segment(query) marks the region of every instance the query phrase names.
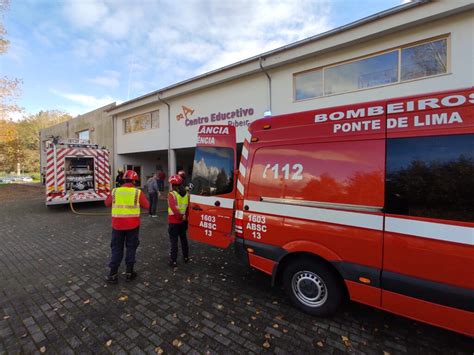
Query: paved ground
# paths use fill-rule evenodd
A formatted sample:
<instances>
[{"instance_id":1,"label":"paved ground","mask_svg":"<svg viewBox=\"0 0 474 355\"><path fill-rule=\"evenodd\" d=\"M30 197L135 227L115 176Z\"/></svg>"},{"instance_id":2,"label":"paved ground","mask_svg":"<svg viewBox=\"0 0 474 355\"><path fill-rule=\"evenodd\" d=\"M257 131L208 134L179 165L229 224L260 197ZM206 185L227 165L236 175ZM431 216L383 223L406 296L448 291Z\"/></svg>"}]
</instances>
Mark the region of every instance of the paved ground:
<instances>
[{"instance_id":1,"label":"paved ground","mask_svg":"<svg viewBox=\"0 0 474 355\"><path fill-rule=\"evenodd\" d=\"M353 303L348 304L332 319L318 319L298 312L289 305L280 290L271 288L269 279L261 273L244 268L229 250L223 251L192 243L193 262L187 265L180 264L175 272L166 266L168 245L164 215L158 219L144 218L141 230L141 244L138 254L139 278L129 285L122 280L119 285L106 285L103 281L109 254L110 222L109 217L73 215L66 207L45 208L40 194L31 201L0 202L0 353L110 353L248 353L270 352L279 353L339 353L346 352L376 354L415 353L474 353L474 340L463 336ZM85 212L105 212L100 205L89 206L79 205L78 210Z\"/></svg>"}]
</instances>

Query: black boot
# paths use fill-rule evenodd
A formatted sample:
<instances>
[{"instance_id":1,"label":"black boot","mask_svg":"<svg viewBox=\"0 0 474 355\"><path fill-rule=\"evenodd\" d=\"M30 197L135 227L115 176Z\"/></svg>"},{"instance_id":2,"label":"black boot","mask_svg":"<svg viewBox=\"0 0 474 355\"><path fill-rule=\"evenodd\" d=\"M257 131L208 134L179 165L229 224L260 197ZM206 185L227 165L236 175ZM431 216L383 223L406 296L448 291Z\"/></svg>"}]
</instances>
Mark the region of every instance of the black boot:
<instances>
[{"instance_id":1,"label":"black boot","mask_svg":"<svg viewBox=\"0 0 474 355\"><path fill-rule=\"evenodd\" d=\"M126 281L129 282L133 280L137 277L137 273L133 270L133 265L127 265L126 276Z\"/></svg>"},{"instance_id":2,"label":"black boot","mask_svg":"<svg viewBox=\"0 0 474 355\"><path fill-rule=\"evenodd\" d=\"M173 268L176 268L177 266L177 262L175 261L170 260L169 262L169 266Z\"/></svg>"},{"instance_id":3,"label":"black boot","mask_svg":"<svg viewBox=\"0 0 474 355\"><path fill-rule=\"evenodd\" d=\"M109 275L106 276L106 281L111 284L117 284L118 282L118 270L114 269L111 269Z\"/></svg>"}]
</instances>

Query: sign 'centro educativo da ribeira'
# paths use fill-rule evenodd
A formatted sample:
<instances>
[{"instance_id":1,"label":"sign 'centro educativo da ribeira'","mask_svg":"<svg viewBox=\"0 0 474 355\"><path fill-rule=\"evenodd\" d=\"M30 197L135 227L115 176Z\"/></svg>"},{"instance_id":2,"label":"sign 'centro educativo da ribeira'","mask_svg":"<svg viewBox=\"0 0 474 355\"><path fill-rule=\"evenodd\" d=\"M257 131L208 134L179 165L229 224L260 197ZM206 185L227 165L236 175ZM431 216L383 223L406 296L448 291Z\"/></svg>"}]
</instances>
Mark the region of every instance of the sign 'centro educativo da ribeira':
<instances>
[{"instance_id":1,"label":"sign 'centro educativo da ribeira'","mask_svg":"<svg viewBox=\"0 0 474 355\"><path fill-rule=\"evenodd\" d=\"M205 124L219 123L223 123L237 127L249 126L251 122L250 120L255 112L254 108L237 108L231 111L222 111L214 112L208 115L199 115L195 118L195 109L185 106L181 106L181 112L176 116L176 120L179 121L185 120L184 121L185 126L193 126Z\"/></svg>"}]
</instances>

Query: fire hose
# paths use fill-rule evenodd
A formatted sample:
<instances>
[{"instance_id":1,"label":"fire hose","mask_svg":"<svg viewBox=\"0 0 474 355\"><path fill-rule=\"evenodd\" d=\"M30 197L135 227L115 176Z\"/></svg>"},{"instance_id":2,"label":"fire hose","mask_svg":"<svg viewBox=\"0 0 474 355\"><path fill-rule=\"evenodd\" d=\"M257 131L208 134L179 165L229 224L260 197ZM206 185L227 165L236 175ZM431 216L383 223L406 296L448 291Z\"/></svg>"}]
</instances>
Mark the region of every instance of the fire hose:
<instances>
[{"instance_id":1,"label":"fire hose","mask_svg":"<svg viewBox=\"0 0 474 355\"><path fill-rule=\"evenodd\" d=\"M93 216L109 216L112 214L109 212L94 212L96 213L88 212L80 212L76 211L73 205L73 201L74 191L71 189L69 192L69 205L72 212L73 213L78 215ZM167 208L163 210L157 210L157 214L159 212L167 212ZM141 214L147 214L147 212L141 212Z\"/></svg>"}]
</instances>

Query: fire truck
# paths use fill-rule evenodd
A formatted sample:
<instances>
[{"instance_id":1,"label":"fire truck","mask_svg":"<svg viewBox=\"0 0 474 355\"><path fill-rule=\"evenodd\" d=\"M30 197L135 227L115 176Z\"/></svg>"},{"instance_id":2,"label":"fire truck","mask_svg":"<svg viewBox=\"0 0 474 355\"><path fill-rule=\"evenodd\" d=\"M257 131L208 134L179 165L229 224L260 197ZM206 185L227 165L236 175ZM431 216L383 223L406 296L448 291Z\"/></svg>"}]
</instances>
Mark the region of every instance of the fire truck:
<instances>
[{"instance_id":1,"label":"fire truck","mask_svg":"<svg viewBox=\"0 0 474 355\"><path fill-rule=\"evenodd\" d=\"M101 148L96 144L89 143L89 140L75 139L53 139L46 147L45 183L46 189L46 205L50 205L81 202L96 201L105 200L110 191L110 178L109 153L107 149Z\"/></svg>"},{"instance_id":2,"label":"fire truck","mask_svg":"<svg viewBox=\"0 0 474 355\"><path fill-rule=\"evenodd\" d=\"M192 239L222 248L233 245L237 254L246 264L269 275L273 285L281 285L294 306L305 312L319 316L332 315L344 300L348 299L474 337L474 88L327 108L260 119L250 125L241 150L237 149L235 128L231 126L199 126L190 200L189 234Z\"/></svg>"}]
</instances>

